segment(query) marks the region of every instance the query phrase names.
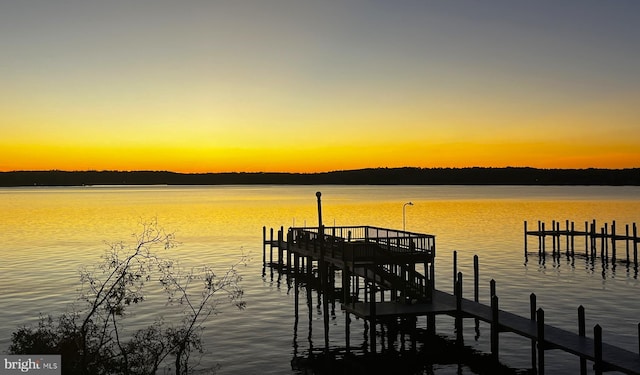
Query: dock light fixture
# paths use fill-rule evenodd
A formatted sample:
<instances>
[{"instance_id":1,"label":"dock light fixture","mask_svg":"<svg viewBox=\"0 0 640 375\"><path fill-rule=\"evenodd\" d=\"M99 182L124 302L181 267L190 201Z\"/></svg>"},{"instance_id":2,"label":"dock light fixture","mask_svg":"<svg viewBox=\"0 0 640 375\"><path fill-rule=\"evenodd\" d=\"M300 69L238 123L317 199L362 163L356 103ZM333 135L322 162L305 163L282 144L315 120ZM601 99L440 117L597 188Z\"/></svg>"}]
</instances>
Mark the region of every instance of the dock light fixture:
<instances>
[{"instance_id":1,"label":"dock light fixture","mask_svg":"<svg viewBox=\"0 0 640 375\"><path fill-rule=\"evenodd\" d=\"M413 204L410 200L410 202L404 203L403 206L403 231L406 231L406 205L413 206Z\"/></svg>"}]
</instances>

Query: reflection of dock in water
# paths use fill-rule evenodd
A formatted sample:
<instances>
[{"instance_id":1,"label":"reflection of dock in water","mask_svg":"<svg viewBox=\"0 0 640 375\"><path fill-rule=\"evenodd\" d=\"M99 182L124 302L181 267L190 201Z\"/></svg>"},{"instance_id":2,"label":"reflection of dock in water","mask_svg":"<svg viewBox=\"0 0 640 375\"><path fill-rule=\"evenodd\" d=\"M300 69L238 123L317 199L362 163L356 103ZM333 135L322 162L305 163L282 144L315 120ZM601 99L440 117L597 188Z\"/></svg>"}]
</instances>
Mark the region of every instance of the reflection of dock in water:
<instances>
[{"instance_id":1,"label":"reflection of dock in water","mask_svg":"<svg viewBox=\"0 0 640 375\"><path fill-rule=\"evenodd\" d=\"M536 307L536 299L533 293L530 299L530 317L524 317L500 310L493 279L491 283L491 304L486 305L479 302L478 259L474 257L473 300L463 298L462 285L462 273L456 273L456 255L454 251L454 293L450 294L435 288L435 236L370 226L289 228L286 235L282 227L274 240L273 228L268 239L266 228L263 228L263 262L280 273L294 278L295 284L295 306L296 328L298 320L299 282L307 286L308 307L312 305L311 289L315 286L324 321L324 354L329 355L329 308L339 299L345 314L345 347L342 356L352 356L350 337L351 315L363 319L369 332L365 350L372 355L378 353L378 331L396 332L400 330L411 337L412 349L420 332L435 336L436 315L454 316L458 342L463 343L463 318L473 318L479 331L478 321L488 322L490 326L491 362L498 364L500 346L499 332L511 332L531 340L531 370L543 375L545 350L558 349L579 356L581 373L586 373L586 363L591 360L596 374L612 370L630 374L640 374L640 355L602 342L602 331L599 325L595 325L593 339L586 336L584 307L578 309L578 334L544 324L544 310ZM426 316L426 330L417 329L417 317ZM274 249L278 255L274 261Z\"/></svg>"}]
</instances>

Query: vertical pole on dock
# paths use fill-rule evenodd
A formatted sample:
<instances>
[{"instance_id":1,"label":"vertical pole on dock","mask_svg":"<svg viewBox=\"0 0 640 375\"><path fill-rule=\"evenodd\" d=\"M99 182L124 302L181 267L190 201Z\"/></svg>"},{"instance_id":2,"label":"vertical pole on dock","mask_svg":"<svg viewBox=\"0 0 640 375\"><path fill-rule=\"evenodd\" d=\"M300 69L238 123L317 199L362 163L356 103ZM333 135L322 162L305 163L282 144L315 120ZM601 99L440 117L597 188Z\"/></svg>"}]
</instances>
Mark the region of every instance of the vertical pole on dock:
<instances>
[{"instance_id":1,"label":"vertical pole on dock","mask_svg":"<svg viewBox=\"0 0 640 375\"><path fill-rule=\"evenodd\" d=\"M463 288L462 284L463 280L463 276L460 271L457 276L455 291L456 301L456 312L457 310L455 322L456 334L456 343L459 345L463 345L463 335L462 312L462 302Z\"/></svg>"},{"instance_id":2,"label":"vertical pole on dock","mask_svg":"<svg viewBox=\"0 0 640 375\"><path fill-rule=\"evenodd\" d=\"M579 337L586 337L586 330L585 309L581 304L578 309L578 325ZM580 375L587 375L586 359L580 355Z\"/></svg>"},{"instance_id":3,"label":"vertical pole on dock","mask_svg":"<svg viewBox=\"0 0 640 375\"><path fill-rule=\"evenodd\" d=\"M574 236L575 230L575 224L572 220L571 225L571 257L574 257L575 255L575 234Z\"/></svg>"},{"instance_id":4,"label":"vertical pole on dock","mask_svg":"<svg viewBox=\"0 0 640 375\"><path fill-rule=\"evenodd\" d=\"M596 250L596 222L595 218L592 222L591 229L591 253L592 259L595 258Z\"/></svg>"},{"instance_id":5,"label":"vertical pole on dock","mask_svg":"<svg viewBox=\"0 0 640 375\"><path fill-rule=\"evenodd\" d=\"M376 287L372 282L369 288L370 288L370 297L369 301L370 305L370 345L372 353L376 355L376 298L375 293L376 295Z\"/></svg>"},{"instance_id":6,"label":"vertical pole on dock","mask_svg":"<svg viewBox=\"0 0 640 375\"><path fill-rule=\"evenodd\" d=\"M524 250L525 260L528 256L527 241L527 222L525 219L524 224Z\"/></svg>"},{"instance_id":7,"label":"vertical pole on dock","mask_svg":"<svg viewBox=\"0 0 640 375\"><path fill-rule=\"evenodd\" d=\"M615 219L613 222L612 220L611 231L611 249L612 259L612 263L615 263L616 259L616 224Z\"/></svg>"},{"instance_id":8,"label":"vertical pole on dock","mask_svg":"<svg viewBox=\"0 0 640 375\"><path fill-rule=\"evenodd\" d=\"M490 296L491 298L496 295L496 283L494 279L491 279L490 282Z\"/></svg>"},{"instance_id":9,"label":"vertical pole on dock","mask_svg":"<svg viewBox=\"0 0 640 375\"><path fill-rule=\"evenodd\" d=\"M538 220L538 255L540 256L542 252L543 247L542 242L543 244L543 232L542 234L543 229L542 224L540 220Z\"/></svg>"},{"instance_id":10,"label":"vertical pole on dock","mask_svg":"<svg viewBox=\"0 0 640 375\"><path fill-rule=\"evenodd\" d=\"M273 244L274 232L273 228L270 228L270 263L272 266L273 262Z\"/></svg>"},{"instance_id":11,"label":"vertical pole on dock","mask_svg":"<svg viewBox=\"0 0 640 375\"><path fill-rule=\"evenodd\" d=\"M318 218L318 226L320 230L323 225L322 220L321 198L321 192L319 191L317 192L316 193L317 200ZM320 235L324 235L324 234L323 230L320 234L319 232Z\"/></svg>"},{"instance_id":12,"label":"vertical pole on dock","mask_svg":"<svg viewBox=\"0 0 640 375\"><path fill-rule=\"evenodd\" d=\"M294 294L294 318L295 316L294 324L294 328L296 333L297 333L297 329L299 318L299 284L300 280L297 274L298 273L298 269L296 267L295 273L294 284L295 289ZM297 259L297 254L296 256L296 261Z\"/></svg>"},{"instance_id":13,"label":"vertical pole on dock","mask_svg":"<svg viewBox=\"0 0 640 375\"><path fill-rule=\"evenodd\" d=\"M491 354L494 361L498 362L499 358L499 318L498 297L494 294L491 299L491 309L492 313L491 326Z\"/></svg>"},{"instance_id":14,"label":"vertical pole on dock","mask_svg":"<svg viewBox=\"0 0 640 375\"><path fill-rule=\"evenodd\" d=\"M541 251L543 256L545 256L546 239L545 228L545 224L544 222L540 225L542 225L541 240Z\"/></svg>"},{"instance_id":15,"label":"vertical pole on dock","mask_svg":"<svg viewBox=\"0 0 640 375\"><path fill-rule=\"evenodd\" d=\"M349 312L346 312L345 317L345 339L346 353L350 355L350 325L351 321L350 314Z\"/></svg>"},{"instance_id":16,"label":"vertical pole on dock","mask_svg":"<svg viewBox=\"0 0 640 375\"><path fill-rule=\"evenodd\" d=\"M530 318L532 321L536 321L537 296L532 292L530 295ZM536 350L536 339L532 337L531 342L531 365L534 372L535 372L537 367Z\"/></svg>"},{"instance_id":17,"label":"vertical pole on dock","mask_svg":"<svg viewBox=\"0 0 640 375\"><path fill-rule=\"evenodd\" d=\"M589 222L585 221L585 256L588 260L589 256L588 246L589 242L589 230L588 223Z\"/></svg>"},{"instance_id":18,"label":"vertical pole on dock","mask_svg":"<svg viewBox=\"0 0 640 375\"><path fill-rule=\"evenodd\" d=\"M263 226L263 266L267 265L266 264L266 246L267 242L266 231L266 226Z\"/></svg>"},{"instance_id":19,"label":"vertical pole on dock","mask_svg":"<svg viewBox=\"0 0 640 375\"><path fill-rule=\"evenodd\" d=\"M602 356L602 328L597 323L594 327L594 355L595 361L594 365L595 375L602 375L603 371Z\"/></svg>"},{"instance_id":20,"label":"vertical pole on dock","mask_svg":"<svg viewBox=\"0 0 640 375\"><path fill-rule=\"evenodd\" d=\"M479 302L479 259L477 255L474 255L474 300L475 302Z\"/></svg>"},{"instance_id":21,"label":"vertical pole on dock","mask_svg":"<svg viewBox=\"0 0 640 375\"><path fill-rule=\"evenodd\" d=\"M455 292L457 277L457 251L454 250L453 253L453 286Z\"/></svg>"},{"instance_id":22,"label":"vertical pole on dock","mask_svg":"<svg viewBox=\"0 0 640 375\"><path fill-rule=\"evenodd\" d=\"M626 251L626 260L628 266L630 259L629 253L630 255L629 236L629 224L626 224L625 227L625 233L626 241L625 239Z\"/></svg>"},{"instance_id":23,"label":"vertical pole on dock","mask_svg":"<svg viewBox=\"0 0 640 375\"><path fill-rule=\"evenodd\" d=\"M544 375L545 360L544 359L545 342L544 335L544 311L541 307L537 311L537 331L538 345L537 343L538 349L538 375Z\"/></svg>"},{"instance_id":24,"label":"vertical pole on dock","mask_svg":"<svg viewBox=\"0 0 640 375\"><path fill-rule=\"evenodd\" d=\"M634 246L633 244L634 252L634 264L636 268L638 266L637 247L638 242L637 233L637 228L636 223L633 223L633 235L634 241L633 239Z\"/></svg>"},{"instance_id":25,"label":"vertical pole on dock","mask_svg":"<svg viewBox=\"0 0 640 375\"><path fill-rule=\"evenodd\" d=\"M569 256L570 252L570 235L569 220L566 220L565 224L566 230L566 234L565 238L566 242L566 253L567 257Z\"/></svg>"},{"instance_id":26,"label":"vertical pole on dock","mask_svg":"<svg viewBox=\"0 0 640 375\"><path fill-rule=\"evenodd\" d=\"M278 232L278 267L281 271L283 267L283 259L284 247L283 243L284 241L283 236L283 232L284 230L282 226Z\"/></svg>"},{"instance_id":27,"label":"vertical pole on dock","mask_svg":"<svg viewBox=\"0 0 640 375\"><path fill-rule=\"evenodd\" d=\"M556 223L554 219L552 222L551 234L552 242L552 257L555 257L556 251Z\"/></svg>"},{"instance_id":28,"label":"vertical pole on dock","mask_svg":"<svg viewBox=\"0 0 640 375\"><path fill-rule=\"evenodd\" d=\"M601 236L602 234L601 243L601 258L603 261L606 260L608 261L608 248L606 239L608 234L608 223L605 223L603 228L601 228Z\"/></svg>"}]
</instances>

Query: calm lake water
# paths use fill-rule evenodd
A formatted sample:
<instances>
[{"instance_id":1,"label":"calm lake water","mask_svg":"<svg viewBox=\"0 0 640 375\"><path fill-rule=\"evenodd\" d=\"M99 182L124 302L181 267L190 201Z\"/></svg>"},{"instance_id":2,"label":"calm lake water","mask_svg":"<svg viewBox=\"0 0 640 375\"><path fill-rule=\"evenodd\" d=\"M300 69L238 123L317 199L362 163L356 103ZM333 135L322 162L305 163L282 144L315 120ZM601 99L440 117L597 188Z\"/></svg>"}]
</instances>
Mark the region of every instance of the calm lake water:
<instances>
[{"instance_id":1,"label":"calm lake water","mask_svg":"<svg viewBox=\"0 0 640 375\"><path fill-rule=\"evenodd\" d=\"M531 229L537 221L572 220L582 230L585 221L597 220L599 226L615 220L619 231L625 224L640 223L640 187L408 186L327 186L97 187L0 189L0 242L2 249L0 268L0 350L5 351L12 333L20 326L37 322L40 313L56 314L71 308L79 287L78 268L97 263L110 242L131 241L131 234L140 231L140 222L156 219L167 231L174 232L181 245L164 256L180 260L187 267L207 264L223 271L244 253L253 259L241 270L247 306L243 312L221 303L218 314L206 323L204 365L220 364L219 374L294 374L290 362L296 349L300 355L311 345L323 345L321 309L313 309L312 336L308 338L307 310L303 288L300 299L301 331L294 343L294 292L276 277L262 275L262 227L317 226L316 190L322 192L324 225L366 225L403 229L403 204L410 201L415 205L405 207L406 230L436 235L436 287L451 292L452 252L458 251L459 269L471 281L475 253L480 257L481 302L489 303L489 281L495 278L501 308L528 317L530 294L534 292L549 324L577 332L577 307L586 307L587 335L592 336L595 323L602 325L604 341L636 352L640 283L635 270L619 262L615 265L589 262L582 258L539 261L536 253L524 258L523 221L528 220ZM529 368L529 341L504 332L501 338L501 361L515 368ZM556 350L545 354L548 373L577 373L578 358ZM163 299L159 298L138 305L129 320L132 327L148 325L163 307ZM480 337L476 339L472 320L465 320L465 344L489 352L489 326L480 324ZM331 345L344 345L344 315L338 308L331 322ZM433 368L435 374L473 374L466 366L438 365ZM438 317L437 332L454 338L453 319ZM351 343L357 343L362 323L354 320ZM537 239L529 238L529 251L537 249ZM473 291L469 282L464 295L472 299ZM585 249L579 239L576 248Z\"/></svg>"}]
</instances>

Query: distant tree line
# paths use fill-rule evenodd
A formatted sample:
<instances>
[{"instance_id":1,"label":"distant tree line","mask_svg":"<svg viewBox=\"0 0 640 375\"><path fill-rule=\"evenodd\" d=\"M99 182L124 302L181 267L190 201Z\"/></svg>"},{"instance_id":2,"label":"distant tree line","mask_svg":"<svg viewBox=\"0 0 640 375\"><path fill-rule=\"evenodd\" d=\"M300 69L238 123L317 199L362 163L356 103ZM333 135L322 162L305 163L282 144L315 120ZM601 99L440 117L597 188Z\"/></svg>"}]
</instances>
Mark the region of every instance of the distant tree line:
<instances>
[{"instance_id":1,"label":"distant tree line","mask_svg":"<svg viewBox=\"0 0 640 375\"><path fill-rule=\"evenodd\" d=\"M611 185L631 185L640 186L640 168L618 169L542 169L523 167L489 168L482 167L462 168L406 168L375 168L314 173L269 173L265 172L209 173L179 173L164 171L23 171L0 172L0 186L6 187L17 186L72 186L97 185L204 185L269 184L316 185L326 184L357 185Z\"/></svg>"}]
</instances>

